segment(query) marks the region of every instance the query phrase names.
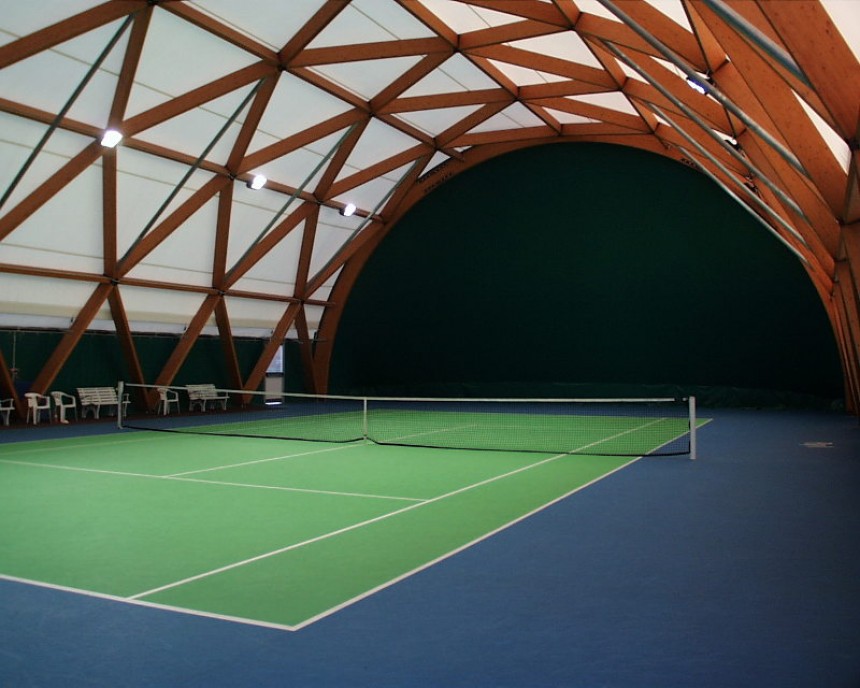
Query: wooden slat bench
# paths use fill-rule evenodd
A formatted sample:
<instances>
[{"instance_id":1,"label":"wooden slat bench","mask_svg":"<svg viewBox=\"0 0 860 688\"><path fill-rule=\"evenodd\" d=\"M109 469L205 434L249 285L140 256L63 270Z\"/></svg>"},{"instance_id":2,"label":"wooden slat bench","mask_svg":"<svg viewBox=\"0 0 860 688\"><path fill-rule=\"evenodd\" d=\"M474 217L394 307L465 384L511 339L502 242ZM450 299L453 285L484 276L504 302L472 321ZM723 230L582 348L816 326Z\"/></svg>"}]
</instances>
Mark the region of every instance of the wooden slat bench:
<instances>
[{"instance_id":1,"label":"wooden slat bench","mask_svg":"<svg viewBox=\"0 0 860 688\"><path fill-rule=\"evenodd\" d=\"M118 410L120 405L117 395L116 389L109 387L78 387L77 392L81 406L81 417L86 418L88 412L92 412L93 418L98 419L100 415L101 406L107 407L109 411L112 409L115 415ZM122 401L122 412L124 417L126 413L126 408L129 402L128 394L125 394Z\"/></svg>"},{"instance_id":2,"label":"wooden slat bench","mask_svg":"<svg viewBox=\"0 0 860 688\"><path fill-rule=\"evenodd\" d=\"M206 411L209 404L214 409L217 403L221 405L222 410L227 410L228 394L217 391L214 384L194 384L185 386L189 397L189 410L193 410L198 406L200 411Z\"/></svg>"}]
</instances>

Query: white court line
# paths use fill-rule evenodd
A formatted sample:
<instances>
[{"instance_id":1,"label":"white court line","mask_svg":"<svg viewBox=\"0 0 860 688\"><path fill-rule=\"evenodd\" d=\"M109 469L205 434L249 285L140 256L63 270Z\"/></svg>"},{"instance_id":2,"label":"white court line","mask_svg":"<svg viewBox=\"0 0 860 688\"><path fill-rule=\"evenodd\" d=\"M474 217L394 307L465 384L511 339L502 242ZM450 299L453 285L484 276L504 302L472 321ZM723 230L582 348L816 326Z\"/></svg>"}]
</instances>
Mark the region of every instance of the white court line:
<instances>
[{"instance_id":1,"label":"white court line","mask_svg":"<svg viewBox=\"0 0 860 688\"><path fill-rule=\"evenodd\" d=\"M437 502L455 495L539 466L569 455L560 454L497 476L492 477L441 495L387 513L367 520L363 521L296 543L208 571L146 591L133 595L128 599L137 599L148 596L259 561L355 530L423 506Z\"/></svg>"},{"instance_id":2,"label":"white court line","mask_svg":"<svg viewBox=\"0 0 860 688\"><path fill-rule=\"evenodd\" d=\"M635 457L612 470L600 475L588 482L575 488L536 508L438 557L381 584L299 623L289 629L297 631L375 594L462 552L479 543L490 538L503 531L560 502L574 494L589 487L640 460L643 457ZM571 454L561 454L551 458L571 457Z\"/></svg>"},{"instance_id":3,"label":"white court line","mask_svg":"<svg viewBox=\"0 0 860 688\"><path fill-rule=\"evenodd\" d=\"M133 595L128 599L138 599L256 562L361 528L406 512L511 476L570 455L564 452L542 460L452 491L355 524L296 543L243 560ZM577 451L651 425L662 420L658 419L636 428L626 430L603 440L579 447Z\"/></svg>"},{"instance_id":4,"label":"white court line","mask_svg":"<svg viewBox=\"0 0 860 688\"><path fill-rule=\"evenodd\" d=\"M40 588L81 595L87 597L128 604L145 608L151 608L186 614L193 616L233 622L279 630L290 631L299 630L295 626L221 614L145 601L133 600L122 596L99 592L8 575L0 573L0 580L30 585Z\"/></svg>"},{"instance_id":5,"label":"white court line","mask_svg":"<svg viewBox=\"0 0 860 688\"><path fill-rule=\"evenodd\" d=\"M441 556L338 605L329 609L294 626L240 617L236 617L187 608L161 604L140 599L149 595L225 571L352 530L413 509L536 467L571 455L565 452L538 462L422 502L352 526L246 560L128 597L121 597L8 576L0 573L0 579L24 582L47 588L57 589L140 606L168 610L200 617L218 619L262 627L292 631L301 629L438 563L510 527L625 468L640 460L642 456L634 458L622 465L560 496L474 540L467 543ZM573 450L578 451L615 437L613 436ZM624 431L618 436L646 427L657 420L646 425ZM138 477L156 478L161 476L142 475ZM69 468L62 465L56 468ZM200 480L206 484L211 481ZM41 465L28 463L24 465Z\"/></svg>"},{"instance_id":6,"label":"white court line","mask_svg":"<svg viewBox=\"0 0 860 688\"><path fill-rule=\"evenodd\" d=\"M0 459L0 464L7 464L88 473L159 480L166 480L178 482L187 482L200 484L275 490L290 492L376 499L416 502L421 502L425 500L419 498L326 490L316 489L266 485L189 478L181 477L185 474L169 475L160 475L109 470L11 460L5 459ZM269 461L316 453L317 451L260 460ZM349 447L337 447L336 449L344 449ZM332 449L318 451L332 451Z\"/></svg>"},{"instance_id":7,"label":"white court line","mask_svg":"<svg viewBox=\"0 0 860 688\"><path fill-rule=\"evenodd\" d=\"M372 499L393 500L421 503L427 500L419 498L373 494L304 488L264 485L200 479L165 476L163 478L167 480L173 480L179 482L188 482L209 485L216 485L285 491L348 497L355 497Z\"/></svg>"},{"instance_id":8,"label":"white court line","mask_svg":"<svg viewBox=\"0 0 860 688\"><path fill-rule=\"evenodd\" d=\"M233 464L227 464L219 466L176 473L171 474L166 477L180 477L213 471L222 470L268 462L336 451L350 449L355 447L366 446L363 444L345 444L337 446L280 456L246 461Z\"/></svg>"},{"instance_id":9,"label":"white court line","mask_svg":"<svg viewBox=\"0 0 860 688\"><path fill-rule=\"evenodd\" d=\"M34 440L11 444L8 446L23 445L28 448L20 449L14 449L7 451L3 448L3 454L12 455L57 451L67 451L71 448L77 449L82 448L99 447L121 445L144 442L150 442L156 439L168 439L163 433L152 432L152 435L147 437L141 437L137 435L138 439L133 439L105 442L91 442L79 444L69 444L74 438L65 437L46 440ZM56 446L38 447L28 446L38 442L45 442L60 443ZM1 449L6 446L5 444L0 446ZM101 435L105 437L110 435Z\"/></svg>"}]
</instances>

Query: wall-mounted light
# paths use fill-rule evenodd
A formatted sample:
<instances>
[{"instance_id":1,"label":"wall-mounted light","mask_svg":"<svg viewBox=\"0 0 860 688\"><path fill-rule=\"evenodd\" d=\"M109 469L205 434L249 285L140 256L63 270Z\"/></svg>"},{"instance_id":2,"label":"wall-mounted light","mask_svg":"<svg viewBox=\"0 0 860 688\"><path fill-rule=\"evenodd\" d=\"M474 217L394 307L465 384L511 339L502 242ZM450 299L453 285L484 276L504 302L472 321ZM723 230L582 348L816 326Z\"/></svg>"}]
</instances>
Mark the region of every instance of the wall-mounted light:
<instances>
[{"instance_id":1,"label":"wall-mounted light","mask_svg":"<svg viewBox=\"0 0 860 688\"><path fill-rule=\"evenodd\" d=\"M348 217L353 215L357 209L355 204L351 203L348 203L339 211L342 216Z\"/></svg>"},{"instance_id":2,"label":"wall-mounted light","mask_svg":"<svg viewBox=\"0 0 860 688\"><path fill-rule=\"evenodd\" d=\"M247 187L254 190L258 190L264 187L267 181L267 179L264 175L256 174L251 181L247 182Z\"/></svg>"},{"instance_id":3,"label":"wall-mounted light","mask_svg":"<svg viewBox=\"0 0 860 688\"><path fill-rule=\"evenodd\" d=\"M118 131L111 129L104 132L101 141L101 145L110 148L115 148L124 136Z\"/></svg>"}]
</instances>

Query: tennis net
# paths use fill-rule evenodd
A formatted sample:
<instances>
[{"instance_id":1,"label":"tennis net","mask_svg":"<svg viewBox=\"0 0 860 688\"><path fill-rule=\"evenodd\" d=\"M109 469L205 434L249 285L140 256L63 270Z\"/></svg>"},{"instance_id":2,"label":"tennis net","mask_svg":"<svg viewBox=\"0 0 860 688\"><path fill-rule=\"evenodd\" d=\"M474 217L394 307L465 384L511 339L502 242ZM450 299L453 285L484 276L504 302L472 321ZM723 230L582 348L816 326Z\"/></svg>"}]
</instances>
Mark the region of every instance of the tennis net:
<instances>
[{"instance_id":1,"label":"tennis net","mask_svg":"<svg viewBox=\"0 0 860 688\"><path fill-rule=\"evenodd\" d=\"M199 401L200 386L164 388L120 383L131 394L135 410L119 423L126 428L221 435L334 442L370 441L381 444L446 448L627 456L688 454L695 459L695 398L610 399L464 399L371 397L257 392L209 389L210 403ZM180 399L174 407L164 402L166 389Z\"/></svg>"}]
</instances>

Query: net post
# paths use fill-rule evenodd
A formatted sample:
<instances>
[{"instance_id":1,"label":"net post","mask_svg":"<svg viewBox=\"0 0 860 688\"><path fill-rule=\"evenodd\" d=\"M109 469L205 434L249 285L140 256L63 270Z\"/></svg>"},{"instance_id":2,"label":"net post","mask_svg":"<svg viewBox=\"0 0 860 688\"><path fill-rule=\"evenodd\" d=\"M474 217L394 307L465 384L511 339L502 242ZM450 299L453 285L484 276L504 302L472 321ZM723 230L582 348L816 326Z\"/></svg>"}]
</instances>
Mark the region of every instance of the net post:
<instances>
[{"instance_id":1,"label":"net post","mask_svg":"<svg viewBox=\"0 0 860 688\"><path fill-rule=\"evenodd\" d=\"M696 460L697 456L697 441L696 398L692 394L688 399L689 411L690 433L690 460Z\"/></svg>"},{"instance_id":2,"label":"net post","mask_svg":"<svg viewBox=\"0 0 860 688\"><path fill-rule=\"evenodd\" d=\"M116 392L117 392L117 428L121 430L123 427L123 417L124 407L123 400L125 384L122 380L118 381Z\"/></svg>"},{"instance_id":3,"label":"net post","mask_svg":"<svg viewBox=\"0 0 860 688\"><path fill-rule=\"evenodd\" d=\"M362 400L362 404L363 410L362 414L363 426L363 438L366 442L369 437L369 430L368 407L368 398L365 396Z\"/></svg>"}]
</instances>

